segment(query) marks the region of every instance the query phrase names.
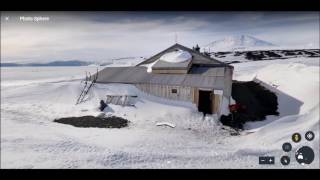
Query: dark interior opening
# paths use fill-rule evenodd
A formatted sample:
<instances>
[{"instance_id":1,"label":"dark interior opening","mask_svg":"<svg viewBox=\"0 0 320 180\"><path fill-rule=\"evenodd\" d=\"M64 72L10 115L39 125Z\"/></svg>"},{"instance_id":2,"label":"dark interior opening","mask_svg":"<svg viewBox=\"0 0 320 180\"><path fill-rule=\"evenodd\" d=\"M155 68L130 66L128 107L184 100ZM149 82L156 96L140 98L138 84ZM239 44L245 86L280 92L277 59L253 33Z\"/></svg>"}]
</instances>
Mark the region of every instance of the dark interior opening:
<instances>
[{"instance_id":1,"label":"dark interior opening","mask_svg":"<svg viewBox=\"0 0 320 180\"><path fill-rule=\"evenodd\" d=\"M245 113L242 113L247 117L243 118L247 121L254 121L263 120L265 119L267 115L279 115L278 108L278 99L276 94L258 83L253 81L244 82L238 81L233 81L232 88L232 98L238 103L244 106L245 106Z\"/></svg>"},{"instance_id":2,"label":"dark interior opening","mask_svg":"<svg viewBox=\"0 0 320 180\"><path fill-rule=\"evenodd\" d=\"M300 111L298 110L301 105L298 101L291 97L275 89L272 91L267 88L259 83L254 81L250 81L244 82L234 80L232 84L232 97L240 107L239 109L231 114L227 115L222 115L219 120L225 125L230 126L237 129L243 129L243 124L250 121L260 121L265 120L267 115L279 115L278 108L278 98L277 94L281 94L281 96L287 100L292 107L296 106L295 110Z\"/></svg>"},{"instance_id":3,"label":"dark interior opening","mask_svg":"<svg viewBox=\"0 0 320 180\"><path fill-rule=\"evenodd\" d=\"M199 112L203 112L205 114L212 114L212 108L211 97L212 91L209 91L199 90L199 95L198 110Z\"/></svg>"}]
</instances>

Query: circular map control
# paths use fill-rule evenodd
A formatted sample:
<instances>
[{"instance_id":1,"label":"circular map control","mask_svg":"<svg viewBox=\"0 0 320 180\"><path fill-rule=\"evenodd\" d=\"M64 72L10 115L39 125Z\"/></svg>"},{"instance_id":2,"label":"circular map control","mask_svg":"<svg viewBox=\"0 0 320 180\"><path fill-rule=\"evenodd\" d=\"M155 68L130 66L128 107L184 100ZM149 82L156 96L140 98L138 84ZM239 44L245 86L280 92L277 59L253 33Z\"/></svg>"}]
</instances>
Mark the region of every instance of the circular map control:
<instances>
[{"instance_id":1,"label":"circular map control","mask_svg":"<svg viewBox=\"0 0 320 180\"><path fill-rule=\"evenodd\" d=\"M288 152L292 150L292 145L289 143L287 142L283 144L282 147L282 148L284 152Z\"/></svg>"},{"instance_id":2,"label":"circular map control","mask_svg":"<svg viewBox=\"0 0 320 180\"><path fill-rule=\"evenodd\" d=\"M296 151L295 156L297 162L302 165L309 164L311 164L313 162L314 158L314 153L313 149L307 146L304 146L300 148Z\"/></svg>"},{"instance_id":3,"label":"circular map control","mask_svg":"<svg viewBox=\"0 0 320 180\"><path fill-rule=\"evenodd\" d=\"M307 131L309 132L306 132L305 136L306 140L311 141L313 140L315 136L313 132L311 131Z\"/></svg>"},{"instance_id":4,"label":"circular map control","mask_svg":"<svg viewBox=\"0 0 320 180\"><path fill-rule=\"evenodd\" d=\"M296 143L300 142L301 140L301 135L298 133L294 133L292 136L292 141Z\"/></svg>"},{"instance_id":5,"label":"circular map control","mask_svg":"<svg viewBox=\"0 0 320 180\"><path fill-rule=\"evenodd\" d=\"M281 164L284 165L289 165L290 161L290 157L288 156L282 156L280 160Z\"/></svg>"}]
</instances>

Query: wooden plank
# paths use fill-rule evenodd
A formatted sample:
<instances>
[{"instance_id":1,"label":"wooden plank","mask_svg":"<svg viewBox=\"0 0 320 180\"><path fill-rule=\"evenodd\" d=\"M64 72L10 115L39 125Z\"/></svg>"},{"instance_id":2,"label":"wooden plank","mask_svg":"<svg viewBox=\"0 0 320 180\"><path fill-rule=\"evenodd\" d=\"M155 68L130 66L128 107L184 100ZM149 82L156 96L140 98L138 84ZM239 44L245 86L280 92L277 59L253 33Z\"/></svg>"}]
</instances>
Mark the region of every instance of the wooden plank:
<instances>
[{"instance_id":1,"label":"wooden plank","mask_svg":"<svg viewBox=\"0 0 320 180\"><path fill-rule=\"evenodd\" d=\"M221 96L217 94L214 94L214 101L213 99L214 108L213 112L215 113L219 113L220 111L220 106Z\"/></svg>"},{"instance_id":2,"label":"wooden plank","mask_svg":"<svg viewBox=\"0 0 320 180\"><path fill-rule=\"evenodd\" d=\"M214 93L212 91L210 95L211 105L211 109L213 110L211 110L214 115L216 112L216 106L215 102L217 98L216 98Z\"/></svg>"},{"instance_id":3,"label":"wooden plank","mask_svg":"<svg viewBox=\"0 0 320 180\"><path fill-rule=\"evenodd\" d=\"M199 101L199 92L198 88L194 88L195 102L195 103L197 106L198 107L199 103L198 105Z\"/></svg>"},{"instance_id":4,"label":"wooden plank","mask_svg":"<svg viewBox=\"0 0 320 180\"><path fill-rule=\"evenodd\" d=\"M124 106L128 104L128 96L124 96L123 104L122 105Z\"/></svg>"}]
</instances>

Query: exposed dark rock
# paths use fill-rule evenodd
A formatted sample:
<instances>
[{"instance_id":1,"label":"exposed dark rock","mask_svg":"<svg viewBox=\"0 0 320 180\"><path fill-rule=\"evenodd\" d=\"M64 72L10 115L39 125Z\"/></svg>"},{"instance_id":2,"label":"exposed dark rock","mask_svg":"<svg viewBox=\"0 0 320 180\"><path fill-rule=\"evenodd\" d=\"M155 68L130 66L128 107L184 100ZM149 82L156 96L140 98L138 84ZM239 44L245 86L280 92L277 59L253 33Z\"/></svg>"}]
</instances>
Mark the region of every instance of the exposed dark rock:
<instances>
[{"instance_id":1,"label":"exposed dark rock","mask_svg":"<svg viewBox=\"0 0 320 180\"><path fill-rule=\"evenodd\" d=\"M297 57L320 57L320 50L318 49L294 49L290 50L265 50L245 51L225 52L213 52L209 54L213 57L222 58L227 54L231 54L234 56L243 56L245 59L253 61L266 60L285 59Z\"/></svg>"}]
</instances>

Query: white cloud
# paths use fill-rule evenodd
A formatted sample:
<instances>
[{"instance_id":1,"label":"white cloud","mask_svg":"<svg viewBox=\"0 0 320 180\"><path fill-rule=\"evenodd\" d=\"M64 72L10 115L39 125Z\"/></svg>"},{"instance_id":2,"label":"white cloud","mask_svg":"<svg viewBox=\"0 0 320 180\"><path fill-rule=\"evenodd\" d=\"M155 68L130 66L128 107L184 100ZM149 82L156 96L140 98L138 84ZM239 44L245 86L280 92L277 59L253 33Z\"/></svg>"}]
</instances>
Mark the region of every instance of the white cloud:
<instances>
[{"instance_id":1,"label":"white cloud","mask_svg":"<svg viewBox=\"0 0 320 180\"><path fill-rule=\"evenodd\" d=\"M174 35L177 31L179 43L191 46L197 43L201 45L208 43L223 36L238 33L249 34L277 43L291 44L319 42L313 39L319 39L319 22L315 23L317 17L313 15L303 16L297 16L297 24L292 23L293 20L287 17L280 19L272 19L266 20L269 14L263 13L241 13L238 15L235 13L229 15L225 13L209 15L193 15L180 13L176 15L168 16L162 16L155 18L150 14L140 14L139 18L133 15L127 15L123 12L121 18L119 15L112 17L112 13L106 14L94 14L86 16L82 14L58 13L48 13L52 21L45 23L19 23L16 21L5 22L1 21L2 25L1 40L1 57L2 61L32 61L77 59L86 60L104 60L109 58L125 56L147 56L158 52L166 48L174 43ZM284 22L290 22L287 26Z\"/></svg>"}]
</instances>

